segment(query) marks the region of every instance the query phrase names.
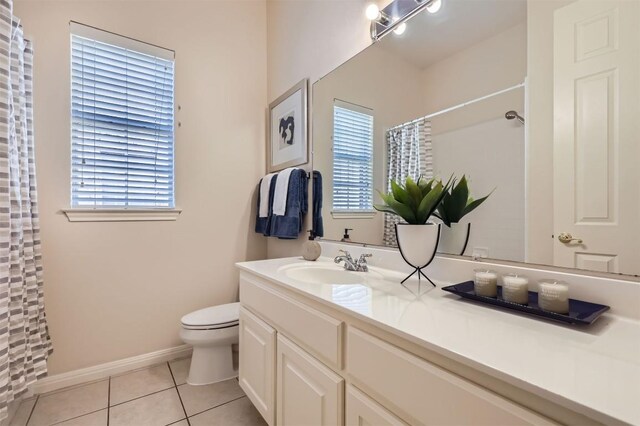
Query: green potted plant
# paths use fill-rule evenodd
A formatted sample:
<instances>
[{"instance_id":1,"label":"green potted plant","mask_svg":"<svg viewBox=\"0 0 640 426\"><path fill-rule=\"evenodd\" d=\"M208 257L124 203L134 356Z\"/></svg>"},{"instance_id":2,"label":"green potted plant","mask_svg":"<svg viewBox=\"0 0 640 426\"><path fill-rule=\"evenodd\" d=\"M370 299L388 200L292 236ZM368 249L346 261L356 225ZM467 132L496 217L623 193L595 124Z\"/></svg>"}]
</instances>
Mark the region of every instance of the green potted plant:
<instances>
[{"instance_id":1,"label":"green potted plant","mask_svg":"<svg viewBox=\"0 0 640 426\"><path fill-rule=\"evenodd\" d=\"M446 227L442 230L438 250L443 253L460 255L464 254L470 236L471 222L461 223L462 218L473 211L485 201L491 194L475 200L471 197L466 177L464 174L458 183L454 177L449 190L445 193L440 203L437 207L437 213L433 214L440 219Z\"/></svg>"},{"instance_id":2,"label":"green potted plant","mask_svg":"<svg viewBox=\"0 0 640 426\"><path fill-rule=\"evenodd\" d=\"M417 183L409 176L404 183L394 181L390 182L392 191L386 194L379 192L384 204L373 205L376 210L396 215L402 218L407 223L398 223L395 227L397 241L400 252L405 261L416 270L401 282L404 283L408 278L416 273L425 277L431 282L421 270L430 264L435 255L440 235L440 224L430 223L429 219L434 215L443 198L447 194L451 180L445 184L440 180L419 178Z\"/></svg>"}]
</instances>

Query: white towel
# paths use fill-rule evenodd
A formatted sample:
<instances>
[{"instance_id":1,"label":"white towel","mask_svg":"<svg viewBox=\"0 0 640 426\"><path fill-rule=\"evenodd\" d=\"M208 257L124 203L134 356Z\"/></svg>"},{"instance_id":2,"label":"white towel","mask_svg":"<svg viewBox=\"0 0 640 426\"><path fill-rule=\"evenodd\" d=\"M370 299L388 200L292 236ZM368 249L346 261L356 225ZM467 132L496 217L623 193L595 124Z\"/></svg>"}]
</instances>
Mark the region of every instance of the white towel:
<instances>
[{"instance_id":1,"label":"white towel","mask_svg":"<svg viewBox=\"0 0 640 426\"><path fill-rule=\"evenodd\" d=\"M271 184L272 179L275 173L267 174L261 181L260 186L260 196L259 213L259 217L263 218L268 217L269 207L269 195Z\"/></svg>"},{"instance_id":2,"label":"white towel","mask_svg":"<svg viewBox=\"0 0 640 426\"><path fill-rule=\"evenodd\" d=\"M289 183L291 172L296 168L287 168L279 173L276 181L274 194L273 207L273 215L284 216L286 211L286 207Z\"/></svg>"}]
</instances>

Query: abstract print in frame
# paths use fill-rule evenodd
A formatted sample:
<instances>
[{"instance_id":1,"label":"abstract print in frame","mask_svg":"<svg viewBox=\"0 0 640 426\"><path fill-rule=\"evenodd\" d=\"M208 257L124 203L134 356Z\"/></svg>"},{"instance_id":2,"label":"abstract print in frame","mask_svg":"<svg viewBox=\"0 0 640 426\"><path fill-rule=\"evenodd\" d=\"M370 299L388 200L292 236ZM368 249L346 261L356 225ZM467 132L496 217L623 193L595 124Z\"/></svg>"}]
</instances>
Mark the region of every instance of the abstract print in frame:
<instances>
[{"instance_id":1,"label":"abstract print in frame","mask_svg":"<svg viewBox=\"0 0 640 426\"><path fill-rule=\"evenodd\" d=\"M301 165L308 161L308 144L307 131L308 109L307 103L308 93L308 79L304 79L290 89L269 105L269 135L267 145L267 172L274 172L289 167Z\"/></svg>"}]
</instances>

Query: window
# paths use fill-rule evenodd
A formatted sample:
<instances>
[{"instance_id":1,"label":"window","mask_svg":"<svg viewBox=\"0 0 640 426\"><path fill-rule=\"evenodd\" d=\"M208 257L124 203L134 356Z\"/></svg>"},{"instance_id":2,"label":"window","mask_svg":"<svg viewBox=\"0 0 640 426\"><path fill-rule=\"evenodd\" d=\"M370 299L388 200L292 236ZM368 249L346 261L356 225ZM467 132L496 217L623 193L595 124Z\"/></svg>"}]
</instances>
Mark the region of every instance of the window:
<instances>
[{"instance_id":1,"label":"window","mask_svg":"<svg viewBox=\"0 0 640 426\"><path fill-rule=\"evenodd\" d=\"M71 138L71 203L73 208L141 209L154 208L174 208L174 52L79 24L72 23L71 46Z\"/></svg>"},{"instance_id":2,"label":"window","mask_svg":"<svg viewBox=\"0 0 640 426\"><path fill-rule=\"evenodd\" d=\"M341 101L335 100L334 104L333 125L333 214L346 213L372 213L373 190L373 111L369 109Z\"/></svg>"}]
</instances>

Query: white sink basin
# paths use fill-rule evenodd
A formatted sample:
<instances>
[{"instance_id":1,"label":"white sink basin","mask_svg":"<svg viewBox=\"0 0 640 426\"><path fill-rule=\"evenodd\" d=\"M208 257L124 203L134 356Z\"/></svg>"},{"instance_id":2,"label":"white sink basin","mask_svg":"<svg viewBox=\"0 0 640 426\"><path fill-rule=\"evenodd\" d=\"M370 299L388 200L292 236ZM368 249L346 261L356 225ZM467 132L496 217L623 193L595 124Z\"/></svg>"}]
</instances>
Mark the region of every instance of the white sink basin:
<instances>
[{"instance_id":1,"label":"white sink basin","mask_svg":"<svg viewBox=\"0 0 640 426\"><path fill-rule=\"evenodd\" d=\"M316 284L362 284L373 278L376 279L382 279L381 275L375 272L358 272L345 270L341 266L328 263L320 263L316 265L302 264L287 265L280 268L279 271L289 278L299 281Z\"/></svg>"}]
</instances>

